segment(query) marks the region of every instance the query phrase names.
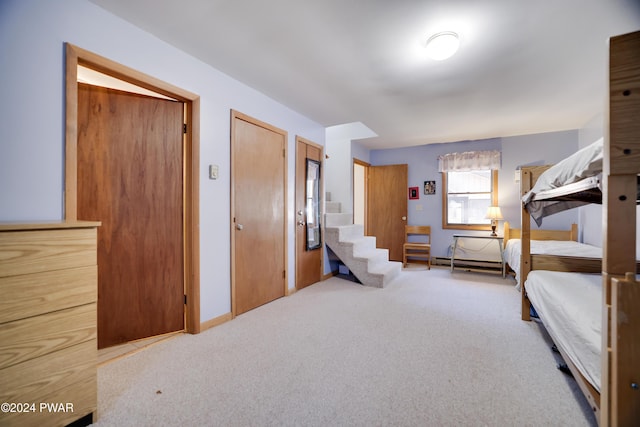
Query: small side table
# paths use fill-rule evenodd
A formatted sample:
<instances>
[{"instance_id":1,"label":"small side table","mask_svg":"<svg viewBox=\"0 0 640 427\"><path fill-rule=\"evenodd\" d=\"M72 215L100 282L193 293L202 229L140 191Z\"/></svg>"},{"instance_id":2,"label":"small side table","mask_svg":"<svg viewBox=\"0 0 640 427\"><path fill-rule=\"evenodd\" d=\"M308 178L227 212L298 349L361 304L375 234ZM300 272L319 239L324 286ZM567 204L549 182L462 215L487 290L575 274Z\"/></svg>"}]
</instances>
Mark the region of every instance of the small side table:
<instances>
[{"instance_id":1,"label":"small side table","mask_svg":"<svg viewBox=\"0 0 640 427\"><path fill-rule=\"evenodd\" d=\"M505 278L506 276L506 269L504 257L503 243L504 237L502 236L497 236L467 235L457 234L453 236L454 240L451 259L450 269L452 273L454 269L454 264L456 256L456 252L458 245L458 238L473 239L489 239L497 242L501 259L502 277Z\"/></svg>"}]
</instances>

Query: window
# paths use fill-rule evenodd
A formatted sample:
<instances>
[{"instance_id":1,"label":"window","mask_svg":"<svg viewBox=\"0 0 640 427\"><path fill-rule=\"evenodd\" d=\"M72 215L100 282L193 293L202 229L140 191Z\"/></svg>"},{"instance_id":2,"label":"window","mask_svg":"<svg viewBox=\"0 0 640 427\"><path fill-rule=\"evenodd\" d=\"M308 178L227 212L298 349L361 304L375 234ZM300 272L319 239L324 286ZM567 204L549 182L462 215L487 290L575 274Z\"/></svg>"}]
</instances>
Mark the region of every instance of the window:
<instances>
[{"instance_id":1,"label":"window","mask_svg":"<svg viewBox=\"0 0 640 427\"><path fill-rule=\"evenodd\" d=\"M442 173L443 177L443 228L456 229L490 230L491 220L485 218L488 207L497 205L497 170L484 169L484 170L452 171Z\"/></svg>"}]
</instances>

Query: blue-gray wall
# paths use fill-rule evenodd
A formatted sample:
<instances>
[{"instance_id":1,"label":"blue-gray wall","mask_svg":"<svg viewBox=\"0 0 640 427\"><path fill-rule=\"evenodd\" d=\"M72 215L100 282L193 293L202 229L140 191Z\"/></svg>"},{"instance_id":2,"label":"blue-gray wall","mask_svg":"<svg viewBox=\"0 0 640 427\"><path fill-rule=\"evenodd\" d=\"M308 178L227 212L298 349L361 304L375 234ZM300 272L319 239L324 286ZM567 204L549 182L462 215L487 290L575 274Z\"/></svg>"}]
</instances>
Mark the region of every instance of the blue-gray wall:
<instances>
[{"instance_id":1,"label":"blue-gray wall","mask_svg":"<svg viewBox=\"0 0 640 427\"><path fill-rule=\"evenodd\" d=\"M40 0L0 0L0 55L2 59L0 89L4 101L0 106L0 221L26 221L59 220L63 217L64 153L65 118L64 113L64 43L68 42L194 93L200 95L200 225L200 290L202 323L231 312L230 291L230 109L234 109L288 131L287 201L288 287L294 289L295 233L294 203L295 175L295 136L299 135L324 146L326 128L317 123L106 11L87 0L44 1ZM218 180L208 179L208 164L217 164L221 170Z\"/></svg>"},{"instance_id":2,"label":"blue-gray wall","mask_svg":"<svg viewBox=\"0 0 640 427\"><path fill-rule=\"evenodd\" d=\"M502 152L502 166L499 172L498 197L503 216L514 228L520 228L520 210L519 183L515 179L515 172L518 166L556 163L579 149L578 130L511 137L418 146L398 149L374 150L370 151L370 161L372 165L408 164L408 187L420 186L420 198L416 200L408 200L408 224L418 224L431 225L433 256L448 256L448 249L452 241L452 236L461 230L442 229L442 182L441 175L438 171L438 156L448 153L471 151L498 150ZM572 210L545 218L542 227L546 229L568 229L571 223L578 223L578 210ZM437 188L436 195L424 195L422 189L423 183L428 180L435 180ZM472 231L468 234L483 234L487 231ZM501 222L498 231L503 230ZM536 227L534 222L531 227Z\"/></svg>"}]
</instances>

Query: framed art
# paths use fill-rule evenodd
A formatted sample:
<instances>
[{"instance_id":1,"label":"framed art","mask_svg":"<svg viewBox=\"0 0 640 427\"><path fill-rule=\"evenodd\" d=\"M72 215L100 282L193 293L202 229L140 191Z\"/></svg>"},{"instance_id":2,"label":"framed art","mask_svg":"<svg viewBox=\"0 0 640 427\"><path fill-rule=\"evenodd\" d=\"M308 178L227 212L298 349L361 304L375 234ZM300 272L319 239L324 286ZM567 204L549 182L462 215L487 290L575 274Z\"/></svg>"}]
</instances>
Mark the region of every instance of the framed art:
<instances>
[{"instance_id":1,"label":"framed art","mask_svg":"<svg viewBox=\"0 0 640 427\"><path fill-rule=\"evenodd\" d=\"M424 181L424 194L427 195L435 195L436 193L436 183L435 179L430 181Z\"/></svg>"},{"instance_id":2,"label":"framed art","mask_svg":"<svg viewBox=\"0 0 640 427\"><path fill-rule=\"evenodd\" d=\"M419 199L419 187L409 187L409 199Z\"/></svg>"}]
</instances>

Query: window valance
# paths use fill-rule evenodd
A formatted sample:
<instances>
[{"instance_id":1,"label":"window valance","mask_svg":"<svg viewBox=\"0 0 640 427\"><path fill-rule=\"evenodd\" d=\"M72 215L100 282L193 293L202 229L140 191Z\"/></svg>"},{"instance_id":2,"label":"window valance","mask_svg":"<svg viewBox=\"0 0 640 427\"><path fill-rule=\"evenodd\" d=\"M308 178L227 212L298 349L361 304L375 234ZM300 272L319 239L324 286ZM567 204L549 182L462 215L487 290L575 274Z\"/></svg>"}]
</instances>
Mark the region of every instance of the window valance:
<instances>
[{"instance_id":1,"label":"window valance","mask_svg":"<svg viewBox=\"0 0 640 427\"><path fill-rule=\"evenodd\" d=\"M495 170L500 169L501 161L501 151L471 151L473 152L451 153L444 155L438 157L438 171L441 172L459 171L482 170Z\"/></svg>"}]
</instances>

